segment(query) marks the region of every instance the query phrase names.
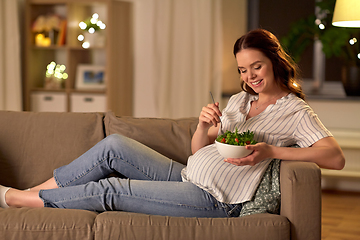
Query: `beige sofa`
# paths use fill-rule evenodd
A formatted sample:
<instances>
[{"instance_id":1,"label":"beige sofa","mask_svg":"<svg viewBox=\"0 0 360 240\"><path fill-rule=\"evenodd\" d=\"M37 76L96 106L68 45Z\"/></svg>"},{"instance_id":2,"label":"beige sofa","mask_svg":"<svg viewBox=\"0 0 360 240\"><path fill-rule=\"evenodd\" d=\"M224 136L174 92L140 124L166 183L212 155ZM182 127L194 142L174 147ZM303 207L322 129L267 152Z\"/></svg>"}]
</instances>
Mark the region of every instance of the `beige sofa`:
<instances>
[{"instance_id":1,"label":"beige sofa","mask_svg":"<svg viewBox=\"0 0 360 240\"><path fill-rule=\"evenodd\" d=\"M309 163L282 161L280 170L281 198L281 215L267 214L256 214L244 217L227 219L167 217L124 212L110 212L98 213L82 210L44 208L40 209L23 208L19 209L0 209L0 239L12 240L69 239L79 240L88 239L123 239L127 240L140 239L182 239L186 240L215 239L277 239L317 240L321 238L321 206L320 173L319 168L314 164ZM0 111L0 184L25 189L40 183L52 176L52 170L70 162L109 134L118 133L134 138L175 160L185 163L190 153L190 139L196 128L197 118L171 120L123 117L116 117L111 113L37 113Z\"/></svg>"}]
</instances>

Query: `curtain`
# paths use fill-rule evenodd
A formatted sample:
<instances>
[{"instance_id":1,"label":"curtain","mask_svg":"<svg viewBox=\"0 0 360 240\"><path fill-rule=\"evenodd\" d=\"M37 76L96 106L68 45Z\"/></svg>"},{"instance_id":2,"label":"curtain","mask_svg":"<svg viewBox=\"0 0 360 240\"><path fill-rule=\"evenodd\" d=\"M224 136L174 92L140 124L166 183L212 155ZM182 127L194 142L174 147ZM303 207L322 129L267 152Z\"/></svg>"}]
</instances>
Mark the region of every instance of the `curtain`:
<instances>
[{"instance_id":1,"label":"curtain","mask_svg":"<svg viewBox=\"0 0 360 240\"><path fill-rule=\"evenodd\" d=\"M0 110L4 110L21 111L22 109L21 73L20 42L19 12L18 0L0 0L0 22L1 20L0 29Z\"/></svg>"},{"instance_id":2,"label":"curtain","mask_svg":"<svg viewBox=\"0 0 360 240\"><path fill-rule=\"evenodd\" d=\"M213 93L215 100L221 102L222 33L221 24L221 0L141 0L135 2L135 108L134 112L136 116L179 118L186 117L198 117L202 107L211 102L210 91Z\"/></svg>"}]
</instances>

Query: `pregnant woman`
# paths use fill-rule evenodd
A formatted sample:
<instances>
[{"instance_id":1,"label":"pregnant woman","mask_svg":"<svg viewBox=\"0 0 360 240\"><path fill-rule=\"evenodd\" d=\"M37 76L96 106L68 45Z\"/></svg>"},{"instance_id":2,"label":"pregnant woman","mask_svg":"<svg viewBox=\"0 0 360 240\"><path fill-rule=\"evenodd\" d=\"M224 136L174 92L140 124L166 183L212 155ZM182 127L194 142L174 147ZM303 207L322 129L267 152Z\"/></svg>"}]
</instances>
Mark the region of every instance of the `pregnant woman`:
<instances>
[{"instance_id":1,"label":"pregnant woman","mask_svg":"<svg viewBox=\"0 0 360 240\"><path fill-rule=\"evenodd\" d=\"M260 29L251 31L236 41L233 52L237 62L243 91L231 97L225 109L221 113L218 103L212 103L204 107L200 113L198 126L191 143L193 155L189 157L187 166L175 162L135 141L119 135L110 135L70 164L54 170L54 176L45 182L28 190L21 190L0 186L0 207L44 207L82 209L100 212L114 210L159 215L193 217L238 217L243 203L251 199L271 159L314 162L322 168L340 169L344 167L344 156L337 142L306 103L297 76L296 66L284 51L276 37L266 30ZM246 147L254 152L246 157L238 159L223 159L213 143L217 136L227 131L233 131L237 128L241 132L250 130L255 134L254 138L258 143ZM126 178L107 177L114 172L119 173ZM290 148L296 143L301 148Z\"/></svg>"}]
</instances>

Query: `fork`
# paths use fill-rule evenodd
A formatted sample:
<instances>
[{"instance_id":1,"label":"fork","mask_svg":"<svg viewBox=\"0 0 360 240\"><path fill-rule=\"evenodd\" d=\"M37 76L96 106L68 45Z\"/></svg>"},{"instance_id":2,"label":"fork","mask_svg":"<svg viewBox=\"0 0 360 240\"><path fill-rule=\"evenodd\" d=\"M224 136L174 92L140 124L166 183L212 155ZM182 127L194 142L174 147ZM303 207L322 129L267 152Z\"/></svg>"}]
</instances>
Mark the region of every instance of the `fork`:
<instances>
[{"instance_id":1,"label":"fork","mask_svg":"<svg viewBox=\"0 0 360 240\"><path fill-rule=\"evenodd\" d=\"M210 91L210 93L213 103L215 105L215 101L212 92ZM220 126L222 124L221 118L219 118L220 119ZM221 126L220 127L221 127Z\"/></svg>"}]
</instances>

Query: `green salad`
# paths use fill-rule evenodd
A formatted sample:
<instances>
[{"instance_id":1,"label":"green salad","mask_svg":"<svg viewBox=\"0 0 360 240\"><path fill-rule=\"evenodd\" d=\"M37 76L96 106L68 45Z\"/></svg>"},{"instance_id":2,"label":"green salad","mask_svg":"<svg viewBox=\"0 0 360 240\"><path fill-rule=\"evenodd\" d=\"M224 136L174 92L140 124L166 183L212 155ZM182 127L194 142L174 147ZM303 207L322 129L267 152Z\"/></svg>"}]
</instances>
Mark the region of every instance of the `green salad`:
<instances>
[{"instance_id":1,"label":"green salad","mask_svg":"<svg viewBox=\"0 0 360 240\"><path fill-rule=\"evenodd\" d=\"M216 141L232 145L243 146L255 144L258 143L252 138L254 138L254 134L252 131L248 130L247 132L239 133L238 134L238 130L236 127L235 132L227 131L223 134L218 136L216 139Z\"/></svg>"}]
</instances>

